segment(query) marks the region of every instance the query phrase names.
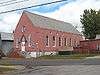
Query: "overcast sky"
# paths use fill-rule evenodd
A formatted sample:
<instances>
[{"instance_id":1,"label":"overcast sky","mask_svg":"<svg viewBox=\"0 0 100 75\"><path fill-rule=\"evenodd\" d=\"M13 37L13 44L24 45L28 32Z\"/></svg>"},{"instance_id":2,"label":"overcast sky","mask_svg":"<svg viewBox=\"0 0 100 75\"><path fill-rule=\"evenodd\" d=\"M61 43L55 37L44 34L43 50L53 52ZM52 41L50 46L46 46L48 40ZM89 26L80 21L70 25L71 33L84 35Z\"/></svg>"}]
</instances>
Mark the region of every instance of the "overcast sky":
<instances>
[{"instance_id":1,"label":"overcast sky","mask_svg":"<svg viewBox=\"0 0 100 75\"><path fill-rule=\"evenodd\" d=\"M59 20L61 20L67 22L74 24L72 25L79 27L77 28L80 32L81 30L81 28L82 26L80 22L80 15L82 15L82 14L85 9L89 9L91 8L97 10L99 10L100 8L100 0L68 0L61 3L58 3L44 6L31 8L32 9L27 9L27 11L28 11L42 15L53 18ZM12 12L4 14L0 14L0 32L12 32L15 28L18 22L21 15L21 12L19 11L14 11L16 12ZM0 5L1 6L3 7L0 7L0 12L3 11L14 9L22 7L25 7L31 5L35 5L40 4L45 2L58 1L56 0L26 0L26 1L21 3L12 5L4 6ZM5 1L10 1L8 0L2 0ZM20 1L24 1L22 0L17 0ZM1 4L2 2L0 0L0 2Z\"/></svg>"}]
</instances>

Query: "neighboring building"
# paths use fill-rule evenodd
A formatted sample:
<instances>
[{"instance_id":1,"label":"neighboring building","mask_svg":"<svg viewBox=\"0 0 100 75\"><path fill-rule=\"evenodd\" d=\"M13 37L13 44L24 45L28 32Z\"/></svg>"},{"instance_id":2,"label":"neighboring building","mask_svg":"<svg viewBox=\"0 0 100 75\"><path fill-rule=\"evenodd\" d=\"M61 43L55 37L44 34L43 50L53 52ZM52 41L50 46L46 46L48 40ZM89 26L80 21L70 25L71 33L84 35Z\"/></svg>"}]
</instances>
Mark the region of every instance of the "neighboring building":
<instances>
[{"instance_id":1,"label":"neighboring building","mask_svg":"<svg viewBox=\"0 0 100 75\"><path fill-rule=\"evenodd\" d=\"M42 55L46 55L55 54L59 51L73 51L73 47L79 45L79 43L82 39L82 37L79 31L73 27L70 23L67 23L53 19L39 15L25 11L24 11L14 32L14 50L10 56L10 57L18 57L18 55L16 56L16 51L17 53L18 54L24 56L22 57L28 58L33 57L37 57Z\"/></svg>"},{"instance_id":2,"label":"neighboring building","mask_svg":"<svg viewBox=\"0 0 100 75\"><path fill-rule=\"evenodd\" d=\"M7 54L13 47L13 35L14 34L10 33L1 32L0 35L0 50L2 50L2 51L6 56Z\"/></svg>"},{"instance_id":3,"label":"neighboring building","mask_svg":"<svg viewBox=\"0 0 100 75\"><path fill-rule=\"evenodd\" d=\"M97 39L89 40L80 41L80 43L79 47L75 47L74 50L75 52L80 53L100 53L100 35L97 35L96 38Z\"/></svg>"}]
</instances>

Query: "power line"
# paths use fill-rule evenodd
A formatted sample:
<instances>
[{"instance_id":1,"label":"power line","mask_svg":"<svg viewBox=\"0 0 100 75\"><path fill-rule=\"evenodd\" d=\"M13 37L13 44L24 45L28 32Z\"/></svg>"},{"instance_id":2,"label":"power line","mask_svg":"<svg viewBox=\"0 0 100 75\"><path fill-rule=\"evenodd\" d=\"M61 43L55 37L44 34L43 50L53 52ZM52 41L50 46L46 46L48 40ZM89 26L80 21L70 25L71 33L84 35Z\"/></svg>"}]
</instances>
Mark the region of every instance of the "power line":
<instances>
[{"instance_id":1,"label":"power line","mask_svg":"<svg viewBox=\"0 0 100 75\"><path fill-rule=\"evenodd\" d=\"M0 2L0 4L2 4L10 2L16 1L18 0L10 0L8 1Z\"/></svg>"},{"instance_id":2,"label":"power line","mask_svg":"<svg viewBox=\"0 0 100 75\"><path fill-rule=\"evenodd\" d=\"M48 3L41 4L28 7L16 9L8 11L0 12L0 14L2 14L10 12L22 10L34 7L42 6L51 4L58 3L66 1L69 1L67 0L59 0L61 1L56 1Z\"/></svg>"},{"instance_id":3,"label":"power line","mask_svg":"<svg viewBox=\"0 0 100 75\"><path fill-rule=\"evenodd\" d=\"M9 1L2 3L4 2L0 3L0 7L1 7L13 4L19 3L27 1L30 1L28 0L22 0L18 1L16 0L12 1L13 0Z\"/></svg>"},{"instance_id":4,"label":"power line","mask_svg":"<svg viewBox=\"0 0 100 75\"><path fill-rule=\"evenodd\" d=\"M8 4L0 4L2 5L0 7L7 6L12 4L21 3L29 0L23 0L25 1L20 1L14 2L14 1L9 3L8 1Z\"/></svg>"}]
</instances>

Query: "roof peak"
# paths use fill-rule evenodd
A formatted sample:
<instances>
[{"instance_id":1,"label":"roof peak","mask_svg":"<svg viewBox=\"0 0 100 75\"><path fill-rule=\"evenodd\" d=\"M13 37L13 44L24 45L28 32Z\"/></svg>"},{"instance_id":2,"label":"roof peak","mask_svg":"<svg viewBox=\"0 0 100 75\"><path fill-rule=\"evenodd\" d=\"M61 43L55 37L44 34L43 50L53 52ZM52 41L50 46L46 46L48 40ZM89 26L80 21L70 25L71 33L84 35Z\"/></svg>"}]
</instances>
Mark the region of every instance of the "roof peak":
<instances>
[{"instance_id":1,"label":"roof peak","mask_svg":"<svg viewBox=\"0 0 100 75\"><path fill-rule=\"evenodd\" d=\"M28 13L40 16L50 19L56 20L57 21L64 22L70 24L72 24L61 20L58 20L54 18L52 18L42 15L35 13L34 13L24 10L23 12L27 14Z\"/></svg>"},{"instance_id":2,"label":"roof peak","mask_svg":"<svg viewBox=\"0 0 100 75\"><path fill-rule=\"evenodd\" d=\"M51 18L41 15L27 11L23 11L23 13L27 14L28 18L30 19L34 26L41 27L41 28L45 28L55 30L66 32L75 33L76 34L80 34L80 32L70 23L69 23L62 21Z\"/></svg>"}]
</instances>

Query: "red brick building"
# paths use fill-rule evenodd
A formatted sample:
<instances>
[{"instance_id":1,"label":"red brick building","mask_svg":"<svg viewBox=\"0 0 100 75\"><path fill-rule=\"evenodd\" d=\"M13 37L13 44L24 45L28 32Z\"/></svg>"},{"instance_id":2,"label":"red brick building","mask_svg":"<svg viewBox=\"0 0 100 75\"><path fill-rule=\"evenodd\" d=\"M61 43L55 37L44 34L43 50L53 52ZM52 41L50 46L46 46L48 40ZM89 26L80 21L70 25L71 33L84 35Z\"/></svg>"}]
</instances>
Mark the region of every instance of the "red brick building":
<instances>
[{"instance_id":1,"label":"red brick building","mask_svg":"<svg viewBox=\"0 0 100 75\"><path fill-rule=\"evenodd\" d=\"M75 52L82 53L86 53L84 54L89 53L100 53L100 37L97 36L96 39L90 40L88 40L80 41L80 43L79 47L75 47L74 50Z\"/></svg>"},{"instance_id":2,"label":"red brick building","mask_svg":"<svg viewBox=\"0 0 100 75\"><path fill-rule=\"evenodd\" d=\"M22 15L14 32L14 51L17 52L22 55L27 58L30 57L35 57L43 55L55 54L59 51L73 51L73 47L79 45L79 41L83 40L82 39L82 37L78 30L77 30L69 23L67 23L53 19L39 15L25 11L22 14Z\"/></svg>"}]
</instances>

